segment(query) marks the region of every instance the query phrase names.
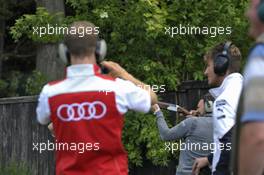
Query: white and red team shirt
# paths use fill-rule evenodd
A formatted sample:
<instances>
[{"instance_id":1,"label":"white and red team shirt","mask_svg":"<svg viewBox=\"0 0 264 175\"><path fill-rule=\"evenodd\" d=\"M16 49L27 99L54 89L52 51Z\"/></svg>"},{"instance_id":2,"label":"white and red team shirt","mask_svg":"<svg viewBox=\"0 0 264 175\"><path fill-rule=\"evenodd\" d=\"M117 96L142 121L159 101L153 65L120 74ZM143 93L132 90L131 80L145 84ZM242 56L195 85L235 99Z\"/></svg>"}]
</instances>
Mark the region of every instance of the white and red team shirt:
<instances>
[{"instance_id":1,"label":"white and red team shirt","mask_svg":"<svg viewBox=\"0 0 264 175\"><path fill-rule=\"evenodd\" d=\"M133 84L132 82L124 80L118 78L114 79L108 76L100 74L100 69L97 65L86 64L73 65L68 67L66 73L66 79L59 81L50 83L44 86L40 95L37 108L37 118L40 124L47 124L52 120L57 144L65 144L72 145L80 143L88 144L89 149L82 152L65 147L56 150L56 175L127 175L128 171L127 154L123 147L122 140L121 142L123 123L123 115L129 109L142 112L148 112L151 105L151 98L149 92Z\"/></svg>"}]
</instances>

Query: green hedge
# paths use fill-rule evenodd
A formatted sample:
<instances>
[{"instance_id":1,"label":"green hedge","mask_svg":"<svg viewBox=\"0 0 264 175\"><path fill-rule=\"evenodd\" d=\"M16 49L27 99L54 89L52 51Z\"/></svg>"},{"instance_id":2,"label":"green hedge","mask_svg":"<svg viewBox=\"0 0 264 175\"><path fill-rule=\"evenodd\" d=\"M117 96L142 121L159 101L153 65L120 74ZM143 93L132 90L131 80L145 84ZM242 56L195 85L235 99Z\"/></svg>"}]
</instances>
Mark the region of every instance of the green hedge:
<instances>
[{"instance_id":1,"label":"green hedge","mask_svg":"<svg viewBox=\"0 0 264 175\"><path fill-rule=\"evenodd\" d=\"M32 174L29 169L26 165L18 165L18 163L13 162L11 163L10 163L6 166L4 167L0 166L0 175L32 175Z\"/></svg>"}]
</instances>

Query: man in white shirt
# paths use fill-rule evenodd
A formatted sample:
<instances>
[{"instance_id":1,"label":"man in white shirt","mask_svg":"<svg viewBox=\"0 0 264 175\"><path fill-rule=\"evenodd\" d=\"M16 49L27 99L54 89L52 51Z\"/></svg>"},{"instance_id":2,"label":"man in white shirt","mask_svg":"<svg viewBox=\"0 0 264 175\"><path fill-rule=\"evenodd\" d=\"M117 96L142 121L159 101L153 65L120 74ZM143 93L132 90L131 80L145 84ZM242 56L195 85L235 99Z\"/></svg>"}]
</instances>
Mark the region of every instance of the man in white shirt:
<instances>
[{"instance_id":1,"label":"man in white shirt","mask_svg":"<svg viewBox=\"0 0 264 175\"><path fill-rule=\"evenodd\" d=\"M207 65L205 73L208 79L208 84L212 87L209 91L215 99L213 107L213 121L214 131L213 135L214 139L215 147L214 153L207 157L201 158L197 158L193 166L193 173L198 175L200 168L208 165L212 165L212 175L230 175L229 167L229 163L231 147L231 141L232 127L234 126L235 122L236 111L242 87L243 78L241 74L238 73L240 68L241 55L239 49L235 45L230 42L226 42L220 44L216 46L205 56L205 60Z\"/></svg>"},{"instance_id":2,"label":"man in white shirt","mask_svg":"<svg viewBox=\"0 0 264 175\"><path fill-rule=\"evenodd\" d=\"M49 83L44 86L39 97L39 102L37 108L37 118L40 124L45 125L52 121L54 128L54 134L57 146L63 144L63 148L56 148L56 175L128 175L128 169L127 154L121 142L123 124L124 120L123 115L129 110L144 112L148 112L152 104L157 103L157 96L150 88L135 78L116 63L112 62L105 62L101 63L110 71L111 76L101 74L101 70L97 63L96 55L97 39L97 34L93 33L78 36L78 33L71 33L66 35L64 43L67 47L69 52L71 65L67 67L65 79ZM94 29L96 28L93 24L86 21L79 21L72 24L69 28L76 28L76 32L84 28ZM76 145L80 146L86 150L76 150ZM71 150L75 144L75 149Z\"/></svg>"}]
</instances>

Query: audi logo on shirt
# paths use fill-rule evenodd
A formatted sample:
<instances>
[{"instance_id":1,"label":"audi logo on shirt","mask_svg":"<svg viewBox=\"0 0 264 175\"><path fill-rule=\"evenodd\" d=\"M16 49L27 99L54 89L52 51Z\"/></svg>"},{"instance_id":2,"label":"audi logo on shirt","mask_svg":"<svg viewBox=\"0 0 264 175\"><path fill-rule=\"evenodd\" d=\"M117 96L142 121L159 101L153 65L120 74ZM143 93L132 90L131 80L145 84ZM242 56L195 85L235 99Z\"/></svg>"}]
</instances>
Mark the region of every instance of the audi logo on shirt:
<instances>
[{"instance_id":1,"label":"audi logo on shirt","mask_svg":"<svg viewBox=\"0 0 264 175\"><path fill-rule=\"evenodd\" d=\"M74 103L72 104L64 104L60 105L57 109L57 115L59 119L66 122L75 121L86 120L99 119L105 116L107 110L106 106L103 102L99 101L95 101L93 102Z\"/></svg>"}]
</instances>

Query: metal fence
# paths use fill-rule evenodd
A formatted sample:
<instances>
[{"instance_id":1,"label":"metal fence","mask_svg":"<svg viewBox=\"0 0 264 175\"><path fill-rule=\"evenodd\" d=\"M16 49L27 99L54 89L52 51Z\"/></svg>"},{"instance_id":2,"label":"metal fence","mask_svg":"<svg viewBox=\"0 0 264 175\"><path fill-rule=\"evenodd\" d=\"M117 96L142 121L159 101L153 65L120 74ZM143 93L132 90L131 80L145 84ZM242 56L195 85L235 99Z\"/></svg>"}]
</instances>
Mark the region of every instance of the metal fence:
<instances>
[{"instance_id":1,"label":"metal fence","mask_svg":"<svg viewBox=\"0 0 264 175\"><path fill-rule=\"evenodd\" d=\"M46 127L36 124L36 119L35 112L37 100L37 96L29 96L27 97L22 97L4 98L0 99L0 137L2 140L0 143L0 165L3 167L7 166L10 162L18 162L22 165L24 164L28 166L33 175L54 175L54 155L53 151L45 151L41 153L35 148L36 145L42 143L47 143L47 141L53 142L53 139ZM208 88L205 82L197 82L192 81L188 82L185 82L180 86L176 92L169 92L160 94L163 100L167 102L176 103L189 109L195 108L199 99L207 92ZM172 161L168 167L155 167L149 161L144 161L143 167L131 167L129 175L174 175L175 171L176 161Z\"/></svg>"}]
</instances>

